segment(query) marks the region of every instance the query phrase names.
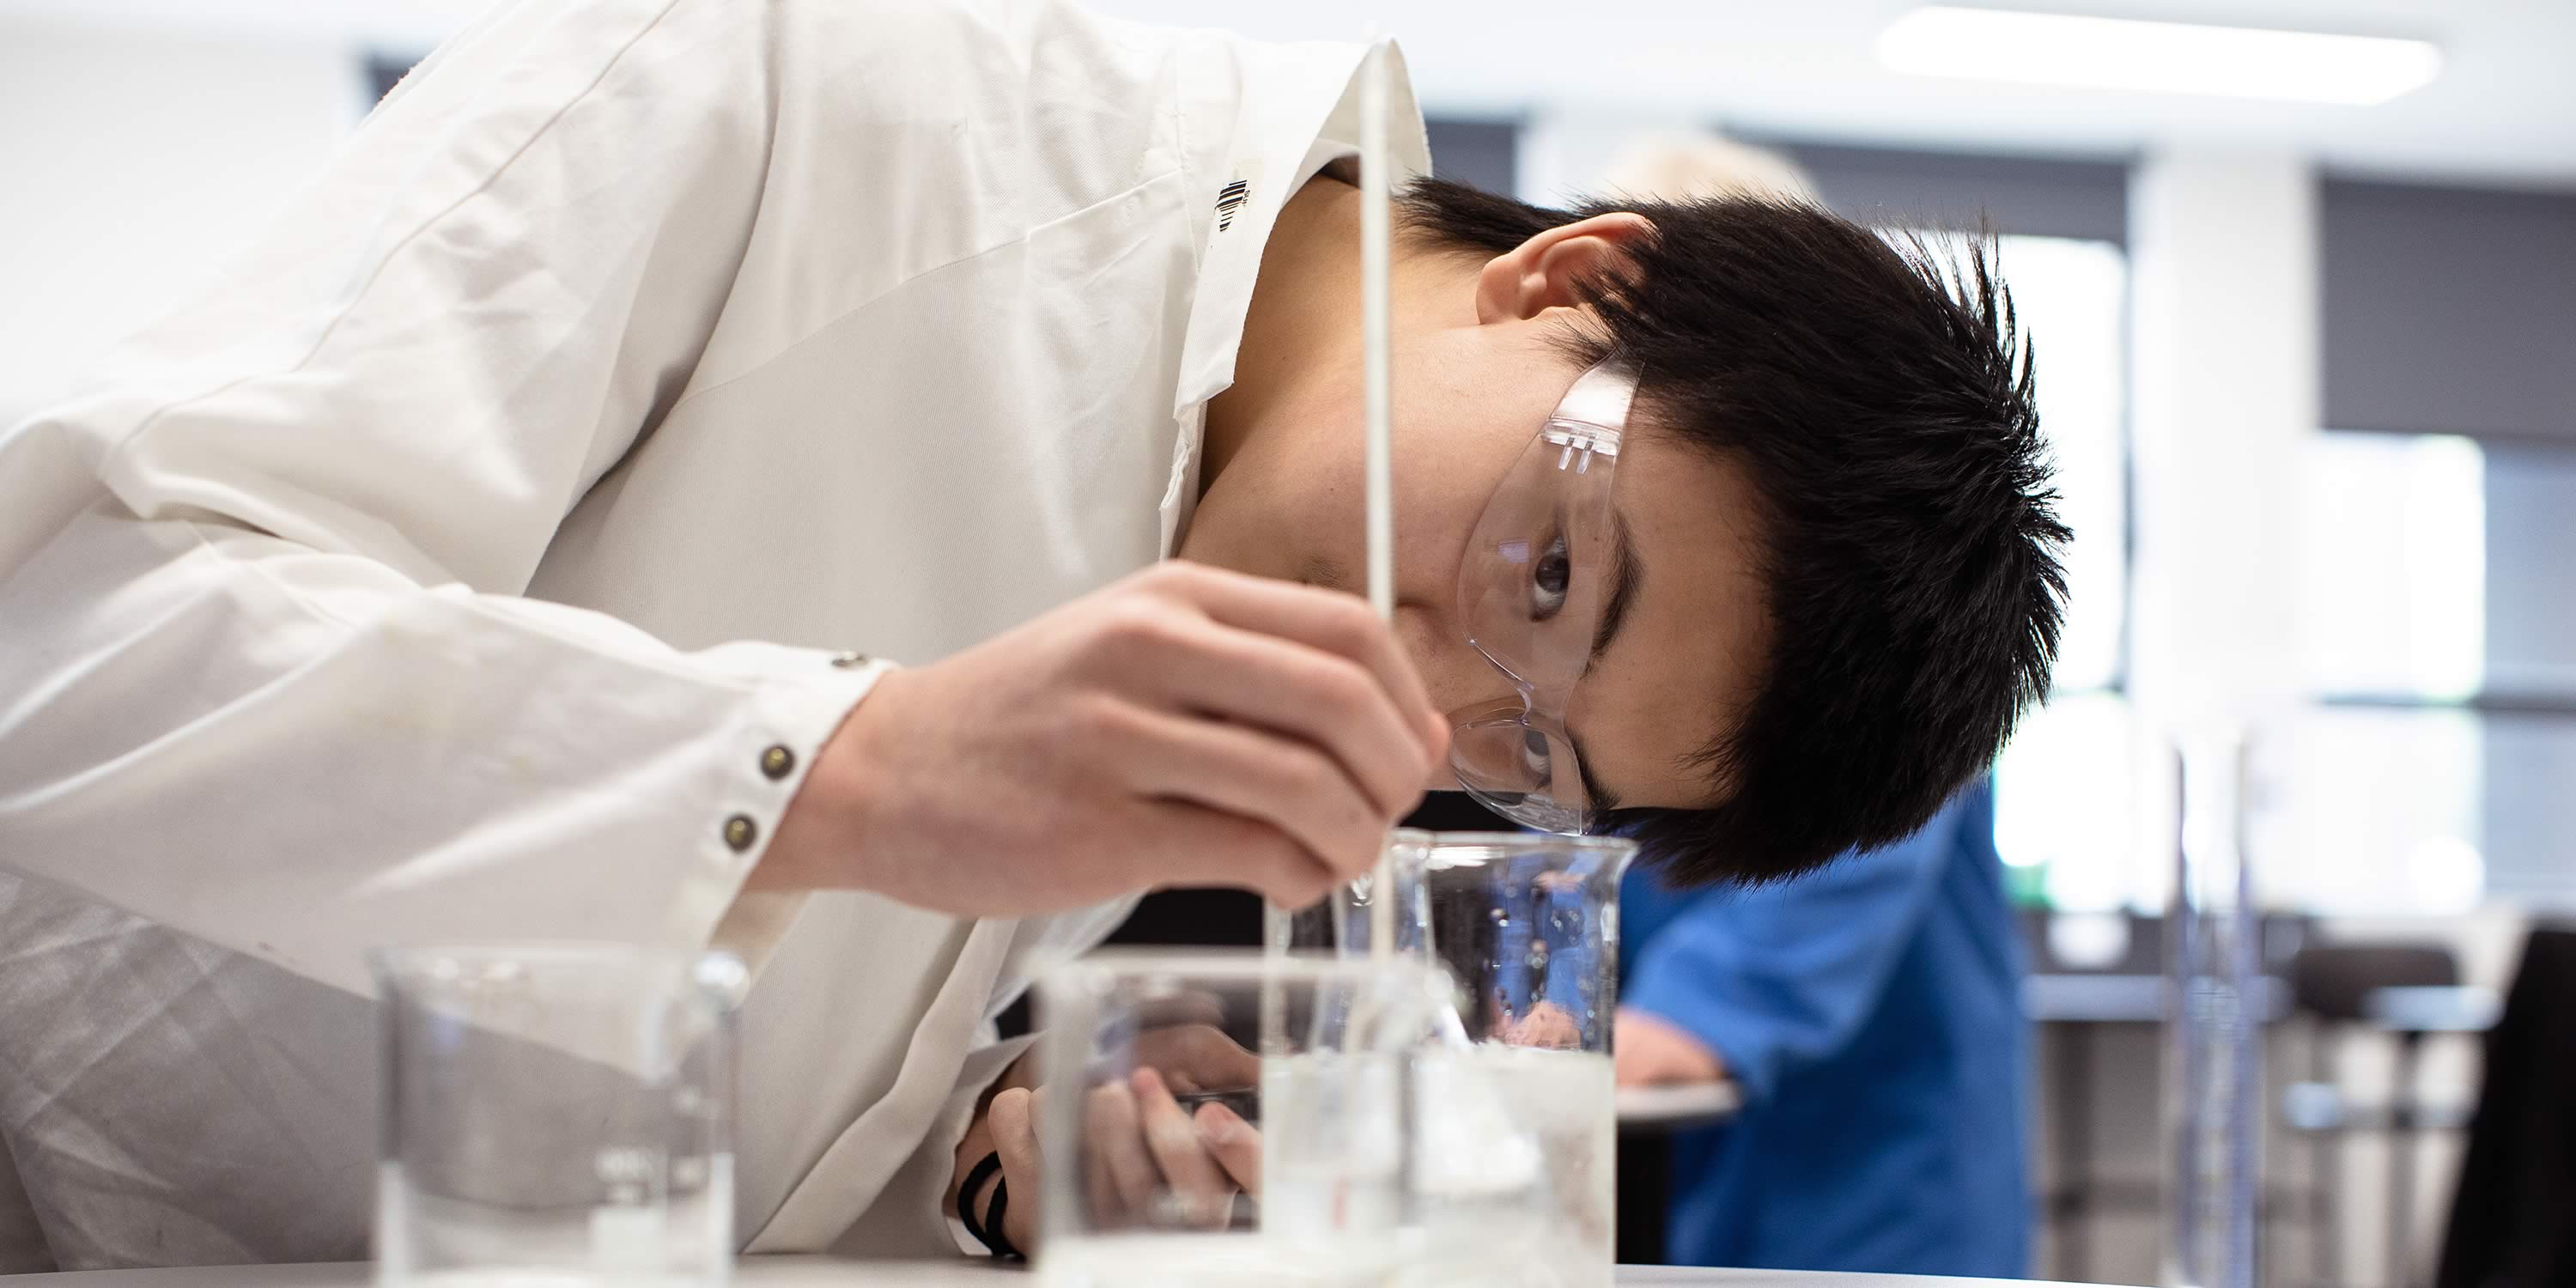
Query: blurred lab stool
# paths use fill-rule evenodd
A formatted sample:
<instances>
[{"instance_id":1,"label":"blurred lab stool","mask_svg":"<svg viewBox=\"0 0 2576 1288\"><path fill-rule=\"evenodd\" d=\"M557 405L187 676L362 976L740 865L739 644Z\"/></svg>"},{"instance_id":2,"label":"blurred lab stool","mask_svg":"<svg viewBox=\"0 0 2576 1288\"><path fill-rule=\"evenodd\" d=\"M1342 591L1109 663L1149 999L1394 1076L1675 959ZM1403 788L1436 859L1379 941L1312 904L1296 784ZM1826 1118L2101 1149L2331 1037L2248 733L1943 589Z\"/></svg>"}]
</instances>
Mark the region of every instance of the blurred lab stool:
<instances>
[{"instance_id":1,"label":"blurred lab stool","mask_svg":"<svg viewBox=\"0 0 2576 1288\"><path fill-rule=\"evenodd\" d=\"M2293 1004L2308 1020L2309 1079L2284 1090L2283 1113L2287 1126L2309 1138L2311 1182L2306 1213L2311 1229L2314 1275L2325 1284L2341 1279L2335 1232L2339 1207L2339 1146L2347 1132L2381 1130L2388 1138L2387 1263L2391 1288L2404 1288L2411 1280L2411 1217L2419 1134L2428 1127L2456 1125L2464 1115L2456 1110L2430 1113L2417 1094L2417 1077L2424 1040L2433 1033L2480 1032L2493 1022L2497 1005L2491 991L2460 986L2458 961L2448 948L2432 943L2313 943L2301 948L2290 964ZM2335 1078L2331 1060L2335 1037L2358 1029L2388 1034L2395 1044L2388 1104L2378 1107L2353 1104Z\"/></svg>"},{"instance_id":2,"label":"blurred lab stool","mask_svg":"<svg viewBox=\"0 0 2576 1288\"><path fill-rule=\"evenodd\" d=\"M2043 1091L2053 1158L2049 1187L2036 1198L2042 1222L2054 1236L2050 1277L2079 1281L2089 1277L2092 1218L2101 1207L2151 1207L2159 1198L2153 1184L2129 1185L2097 1177L2094 1165L2100 1030L2106 1024L2154 1024L2162 1018L2162 937L2156 920L2125 912L2071 913L2025 909L2021 918L2027 973L2023 982L2023 1012L2034 1028L2033 1040L2046 1045L2048 1075Z\"/></svg>"},{"instance_id":3,"label":"blurred lab stool","mask_svg":"<svg viewBox=\"0 0 2576 1288\"><path fill-rule=\"evenodd\" d=\"M2537 927L2530 933L2514 982L2484 1043L2482 1083L2435 1279L2438 1288L2538 1288L2542 1285L2576 1285L2576 1154L2576 923Z\"/></svg>"}]
</instances>

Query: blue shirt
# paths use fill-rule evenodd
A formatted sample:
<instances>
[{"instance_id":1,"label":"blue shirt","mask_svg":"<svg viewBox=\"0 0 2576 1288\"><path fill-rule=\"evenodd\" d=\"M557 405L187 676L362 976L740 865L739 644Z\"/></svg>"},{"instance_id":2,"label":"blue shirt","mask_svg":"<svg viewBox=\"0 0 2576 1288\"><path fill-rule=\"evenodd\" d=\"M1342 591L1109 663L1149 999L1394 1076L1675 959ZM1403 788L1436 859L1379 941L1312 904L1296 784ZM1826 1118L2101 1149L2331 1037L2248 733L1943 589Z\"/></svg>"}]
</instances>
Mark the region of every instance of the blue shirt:
<instances>
[{"instance_id":1,"label":"blue shirt","mask_svg":"<svg viewBox=\"0 0 2576 1288\"><path fill-rule=\"evenodd\" d=\"M1962 795L1914 837L1876 852L1847 854L1808 878L1758 889L1673 892L1640 865L1621 891L1627 940L1624 1003L1672 1021L1718 1051L1747 1101L1729 1123L1676 1137L1667 1254L1675 1264L2007 1277L2024 1274L2030 1233L2025 1161L2026 1026L2019 1009L2020 951L1992 837L1992 791L1983 784Z\"/></svg>"}]
</instances>

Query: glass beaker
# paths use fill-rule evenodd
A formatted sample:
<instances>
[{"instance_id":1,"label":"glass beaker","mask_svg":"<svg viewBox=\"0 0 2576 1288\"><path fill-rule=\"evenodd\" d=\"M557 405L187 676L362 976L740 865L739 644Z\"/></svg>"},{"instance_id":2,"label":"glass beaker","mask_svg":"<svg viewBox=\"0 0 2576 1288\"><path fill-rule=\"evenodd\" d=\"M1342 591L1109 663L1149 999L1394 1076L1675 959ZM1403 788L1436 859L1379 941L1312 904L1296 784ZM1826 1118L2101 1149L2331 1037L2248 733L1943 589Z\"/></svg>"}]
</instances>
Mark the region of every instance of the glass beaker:
<instances>
[{"instance_id":1,"label":"glass beaker","mask_svg":"<svg viewBox=\"0 0 2576 1288\"><path fill-rule=\"evenodd\" d=\"M381 997L380 1169L375 1239L378 1285L642 1285L695 1288L729 1283L734 1248L731 1126L734 1098L734 1027L747 973L735 959L608 944L526 944L381 950L372 959Z\"/></svg>"},{"instance_id":2,"label":"glass beaker","mask_svg":"<svg viewBox=\"0 0 2576 1288\"><path fill-rule=\"evenodd\" d=\"M1551 1196L1544 1228L1520 1231L1545 1267L1540 1282L1607 1285L1615 1262L1615 1081L1610 1049L1618 992L1618 887L1637 846L1627 839L1531 833L1425 833L1399 829L1388 838L1395 890L1378 892L1366 881L1342 888L1312 908L1291 913L1271 908L1266 932L1272 951L1330 951L1357 957L1369 953L1372 902L1389 897L1398 950L1427 952L1455 980L1467 1045L1426 1058L1418 1068L1426 1119L1419 1129L1426 1169L1435 1177L1448 1159L1473 1156L1472 1128L1443 1118L1450 1088L1471 1083L1497 1094L1512 1120L1538 1143Z\"/></svg>"},{"instance_id":3,"label":"glass beaker","mask_svg":"<svg viewBox=\"0 0 2576 1288\"><path fill-rule=\"evenodd\" d=\"M1452 1260L1423 1236L1413 1212L1415 1064L1454 1018L1452 986L1439 969L1418 959L1265 958L1257 953L1126 951L1100 953L1051 971L1038 985L1044 1077L1038 1108L1044 1179L1037 1271L1054 1288L1255 1288L1424 1282L1415 1269ZM1488 1185L1489 1198L1508 1207L1536 1185L1536 1151L1494 1106L1488 1152L1520 1150L1519 1186Z\"/></svg>"}]
</instances>

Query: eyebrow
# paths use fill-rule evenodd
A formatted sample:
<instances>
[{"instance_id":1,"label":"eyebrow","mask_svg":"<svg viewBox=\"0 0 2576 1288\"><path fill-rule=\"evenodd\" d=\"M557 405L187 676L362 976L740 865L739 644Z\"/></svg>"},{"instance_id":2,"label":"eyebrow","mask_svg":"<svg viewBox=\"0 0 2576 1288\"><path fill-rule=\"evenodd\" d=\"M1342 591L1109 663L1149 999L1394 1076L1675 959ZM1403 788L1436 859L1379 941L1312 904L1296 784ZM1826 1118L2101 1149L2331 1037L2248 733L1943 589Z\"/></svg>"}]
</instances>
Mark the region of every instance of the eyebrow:
<instances>
[{"instance_id":1,"label":"eyebrow","mask_svg":"<svg viewBox=\"0 0 2576 1288\"><path fill-rule=\"evenodd\" d=\"M1610 589L1599 626L1592 643L1585 670L1587 675L1615 640L1632 608L1645 571L1623 514L1614 508L1612 513ZM1592 811L1599 812L1618 808L1618 796L1602 787L1592 774L1593 761L1569 727L1567 734Z\"/></svg>"},{"instance_id":2,"label":"eyebrow","mask_svg":"<svg viewBox=\"0 0 2576 1288\"><path fill-rule=\"evenodd\" d=\"M1645 571L1623 514L1613 508L1611 520L1610 588L1600 622L1590 648L1585 670L1587 675L1618 636L1632 608Z\"/></svg>"}]
</instances>

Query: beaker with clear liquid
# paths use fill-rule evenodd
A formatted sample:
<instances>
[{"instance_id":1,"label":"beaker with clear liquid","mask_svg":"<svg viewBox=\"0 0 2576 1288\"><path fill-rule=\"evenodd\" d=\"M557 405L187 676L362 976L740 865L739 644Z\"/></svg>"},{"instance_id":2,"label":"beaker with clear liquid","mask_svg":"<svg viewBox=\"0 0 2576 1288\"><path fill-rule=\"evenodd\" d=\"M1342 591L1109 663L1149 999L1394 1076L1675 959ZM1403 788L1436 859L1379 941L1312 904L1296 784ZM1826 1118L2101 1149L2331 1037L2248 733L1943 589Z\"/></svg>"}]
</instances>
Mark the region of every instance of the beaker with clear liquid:
<instances>
[{"instance_id":1,"label":"beaker with clear liquid","mask_svg":"<svg viewBox=\"0 0 2576 1288\"><path fill-rule=\"evenodd\" d=\"M748 977L736 960L610 944L513 944L384 950L373 957L381 1004L380 1166L375 1238L376 1282L385 1288L587 1288L612 1284L656 1288L711 1288L729 1283L734 1252L731 1132L735 1092L735 1017Z\"/></svg>"},{"instance_id":2,"label":"beaker with clear liquid","mask_svg":"<svg viewBox=\"0 0 2576 1288\"><path fill-rule=\"evenodd\" d=\"M1436 967L1417 959L1270 958L1254 953L1113 950L1060 966L1038 981L1044 1083L1037 1095L1042 1173L1038 1277L1051 1288L1374 1288L1421 1281L1408 1268L1453 1260L1424 1245L1411 1218L1408 1179L1417 1155L1416 1117L1406 1093L1412 1063L1438 1042L1453 990ZM1495 1114L1499 1139L1515 1135Z\"/></svg>"},{"instance_id":3,"label":"beaker with clear liquid","mask_svg":"<svg viewBox=\"0 0 2576 1288\"><path fill-rule=\"evenodd\" d=\"M1519 1249L1516 1283L1608 1285L1615 1262L1615 1079L1610 1050L1618 995L1618 882L1637 851L1632 840L1533 833L1433 833L1399 830L1388 841L1393 890L1379 891L1371 878L1342 888L1311 909L1270 911L1266 934L1273 952L1324 951L1363 957L1370 953L1373 920L1392 925L1398 951L1421 954L1445 967L1457 986L1458 1041L1419 1062L1416 1075L1421 1117L1416 1185L1423 1211L1436 1219L1445 1188L1471 1194L1493 1163L1481 1139L1490 1133L1461 1107L1497 1100L1513 1125L1536 1143L1547 1200L1516 1228L1491 1234ZM1372 917L1378 899L1393 900L1392 916Z\"/></svg>"}]
</instances>

